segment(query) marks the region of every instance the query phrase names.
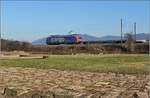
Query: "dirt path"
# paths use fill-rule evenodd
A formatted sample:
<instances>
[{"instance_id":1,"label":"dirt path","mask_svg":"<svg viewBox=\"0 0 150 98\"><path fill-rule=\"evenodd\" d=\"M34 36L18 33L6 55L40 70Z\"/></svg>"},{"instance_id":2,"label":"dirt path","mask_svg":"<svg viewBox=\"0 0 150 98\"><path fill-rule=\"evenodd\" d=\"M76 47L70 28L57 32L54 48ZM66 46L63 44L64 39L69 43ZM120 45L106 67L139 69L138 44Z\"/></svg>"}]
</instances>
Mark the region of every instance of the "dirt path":
<instances>
[{"instance_id":1,"label":"dirt path","mask_svg":"<svg viewBox=\"0 0 150 98\"><path fill-rule=\"evenodd\" d=\"M4 89L7 88L12 89L16 89L17 91L17 95L20 96L31 93L35 91L39 91L46 92L50 91L58 95L63 94L74 96L76 98L130 98L135 92L138 94L139 98L148 98L148 82L149 80L148 75L127 75L111 73L94 73L88 72L68 71L62 71L50 69L48 70L29 68L22 68L16 67L18 68L6 67L0 67L0 94L4 93ZM51 97L45 97L48 98L53 98ZM118 97L121 96L123 97Z\"/></svg>"}]
</instances>

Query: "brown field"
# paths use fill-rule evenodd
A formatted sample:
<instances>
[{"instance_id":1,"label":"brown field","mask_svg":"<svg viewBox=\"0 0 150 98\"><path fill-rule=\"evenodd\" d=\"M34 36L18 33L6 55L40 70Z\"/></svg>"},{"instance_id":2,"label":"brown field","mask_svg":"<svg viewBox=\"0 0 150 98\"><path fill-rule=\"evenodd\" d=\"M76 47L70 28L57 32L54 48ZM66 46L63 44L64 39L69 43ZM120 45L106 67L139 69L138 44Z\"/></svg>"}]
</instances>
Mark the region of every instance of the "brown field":
<instances>
[{"instance_id":1,"label":"brown field","mask_svg":"<svg viewBox=\"0 0 150 98\"><path fill-rule=\"evenodd\" d=\"M135 98L132 96L136 96L136 94L141 98L148 98L149 80L149 75L148 77L149 69L149 60L147 54L105 54L93 55L89 54L67 55L45 55L49 57L44 59L42 54L34 54L19 52L21 53L14 53L10 52L5 54L8 54L0 57L0 98Z\"/></svg>"},{"instance_id":2,"label":"brown field","mask_svg":"<svg viewBox=\"0 0 150 98\"><path fill-rule=\"evenodd\" d=\"M38 69L30 68L8 67L0 67L0 74L1 78L0 83L0 89L1 95L4 91L4 88L8 87L9 89L13 89L17 91L16 97L17 96L19 96L19 98L31 98L32 95L37 93L42 96L42 98L134 98L132 97L135 92L138 94L139 98L148 98L148 82L149 80L148 75L135 75L108 73L85 72L73 71L63 71L51 69ZM44 96L52 96L53 93L58 97L45 97ZM8 92L7 90L6 94L10 94L9 90ZM64 97L59 97L57 96L66 96ZM40 98L41 97L34 97L36 98ZM25 96L27 97L22 97Z\"/></svg>"}]
</instances>

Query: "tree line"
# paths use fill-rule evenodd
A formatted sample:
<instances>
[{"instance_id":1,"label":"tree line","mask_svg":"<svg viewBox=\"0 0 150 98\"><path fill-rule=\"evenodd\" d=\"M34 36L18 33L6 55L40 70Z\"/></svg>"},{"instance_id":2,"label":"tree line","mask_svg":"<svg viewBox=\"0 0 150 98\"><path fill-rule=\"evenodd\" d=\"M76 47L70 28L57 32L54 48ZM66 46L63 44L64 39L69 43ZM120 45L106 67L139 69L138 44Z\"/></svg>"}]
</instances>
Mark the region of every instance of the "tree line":
<instances>
[{"instance_id":1,"label":"tree line","mask_svg":"<svg viewBox=\"0 0 150 98\"><path fill-rule=\"evenodd\" d=\"M108 44L87 44L71 45L32 45L32 43L28 42L24 42L12 40L1 39L1 50L4 51L23 51L35 53L40 53L57 54L68 54L85 53L97 54L104 53L149 53L149 44L147 43L141 43L135 44L133 40L129 36L129 40L126 41L123 45L114 43Z\"/></svg>"},{"instance_id":2,"label":"tree line","mask_svg":"<svg viewBox=\"0 0 150 98\"><path fill-rule=\"evenodd\" d=\"M12 51L16 50L29 51L31 49L32 45L32 44L28 42L24 42L13 40L11 40L1 39L1 50L4 51Z\"/></svg>"}]
</instances>

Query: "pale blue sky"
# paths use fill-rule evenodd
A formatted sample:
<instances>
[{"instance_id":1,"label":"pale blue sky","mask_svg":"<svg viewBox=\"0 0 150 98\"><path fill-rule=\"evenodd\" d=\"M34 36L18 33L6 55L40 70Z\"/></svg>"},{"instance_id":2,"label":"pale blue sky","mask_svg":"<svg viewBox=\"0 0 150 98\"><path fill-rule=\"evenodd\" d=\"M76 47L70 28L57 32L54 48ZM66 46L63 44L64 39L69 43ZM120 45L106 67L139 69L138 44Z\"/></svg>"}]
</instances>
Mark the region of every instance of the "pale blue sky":
<instances>
[{"instance_id":1,"label":"pale blue sky","mask_svg":"<svg viewBox=\"0 0 150 98\"><path fill-rule=\"evenodd\" d=\"M82 1L44 1L40 0L42 1L2 1L1 4L1 28L2 36L3 38L20 40L31 41L35 40L39 38L45 37L52 34L68 34L69 31L72 30L77 33L83 34L87 34L95 36L114 35L119 35L120 33L120 18L124 19L123 20L123 31L125 32L129 32L133 31L132 27L134 22L137 22L137 33L148 33L149 13L149 8L148 1L117 1L119 0L113 1L99 1L95 0L95 1L90 0Z\"/></svg>"}]
</instances>

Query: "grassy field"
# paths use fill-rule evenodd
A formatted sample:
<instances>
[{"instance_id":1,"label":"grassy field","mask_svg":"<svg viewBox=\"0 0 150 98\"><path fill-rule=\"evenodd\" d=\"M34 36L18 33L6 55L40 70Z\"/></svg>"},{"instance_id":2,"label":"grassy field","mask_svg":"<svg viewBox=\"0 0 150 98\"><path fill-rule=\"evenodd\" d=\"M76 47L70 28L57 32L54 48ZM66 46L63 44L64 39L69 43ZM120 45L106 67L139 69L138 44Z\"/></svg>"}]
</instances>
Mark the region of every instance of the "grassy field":
<instances>
[{"instance_id":1,"label":"grassy field","mask_svg":"<svg viewBox=\"0 0 150 98\"><path fill-rule=\"evenodd\" d=\"M149 68L149 60L148 55L144 54L118 54L112 55L114 54L107 55L109 54L99 55L88 55L83 54L79 55L48 55L50 56L46 59L6 59L0 60L0 66L13 67L22 67L39 68L46 69L50 68L62 70L73 70L99 72L114 72L118 73L137 74L148 74Z\"/></svg>"}]
</instances>

